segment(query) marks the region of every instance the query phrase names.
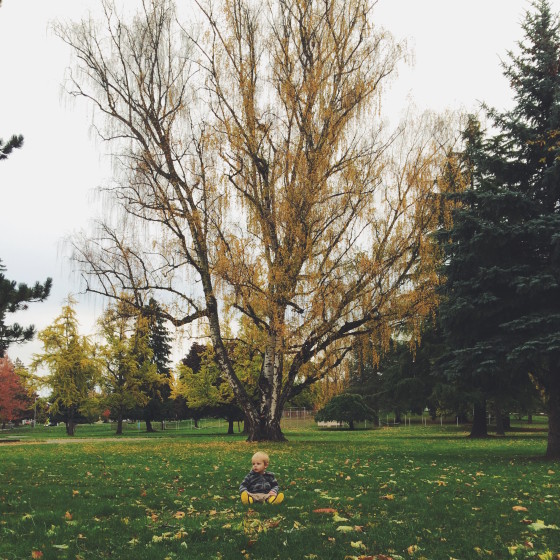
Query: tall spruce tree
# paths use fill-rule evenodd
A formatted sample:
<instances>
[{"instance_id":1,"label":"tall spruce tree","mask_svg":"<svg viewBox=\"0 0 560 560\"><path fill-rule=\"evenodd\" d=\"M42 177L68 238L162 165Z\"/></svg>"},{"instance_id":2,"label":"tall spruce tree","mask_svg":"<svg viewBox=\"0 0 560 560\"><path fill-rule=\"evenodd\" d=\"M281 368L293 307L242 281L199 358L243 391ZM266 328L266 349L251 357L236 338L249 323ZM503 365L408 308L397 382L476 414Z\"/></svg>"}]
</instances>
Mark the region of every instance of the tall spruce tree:
<instances>
[{"instance_id":1,"label":"tall spruce tree","mask_svg":"<svg viewBox=\"0 0 560 560\"><path fill-rule=\"evenodd\" d=\"M454 209L452 227L442 232L443 246L446 257L444 269L446 280L444 287L444 300L440 309L440 317L448 348L440 362L440 367L452 383L472 406L474 412L471 437L483 437L487 436L486 413L488 400L501 401L504 396L504 389L513 385L503 383L504 376L510 377L507 357L511 347L501 326L504 321L512 319L516 312L510 279L516 268L515 241L512 237L511 226L523 212L520 195L504 185L497 185L495 173L488 170L495 167L495 161L487 156L488 142L484 138L477 120L471 117L464 133L465 147L459 171L463 177L456 186L458 190L451 189L448 196L458 204ZM463 190L463 185L467 180L470 186Z\"/></svg>"},{"instance_id":2,"label":"tall spruce tree","mask_svg":"<svg viewBox=\"0 0 560 560\"><path fill-rule=\"evenodd\" d=\"M472 380L472 388L479 391L478 407L489 396L500 397L505 386L516 387L528 375L540 389L546 401L549 417L547 457L560 457L560 110L560 43L558 17L552 13L548 0L534 1L523 22L524 39L518 44L518 52L508 52L509 61L502 66L514 94L515 106L509 111L487 110L488 115L497 133L486 139L472 120L467 132L466 171L470 176L472 186L459 195L460 205L455 214L453 226L447 232L446 252L447 300L441 313L453 351L448 356L447 366Z\"/></svg>"},{"instance_id":3,"label":"tall spruce tree","mask_svg":"<svg viewBox=\"0 0 560 560\"><path fill-rule=\"evenodd\" d=\"M170 377L171 373L169 365L170 359L172 338L163 316L161 307L155 299L151 298L143 313L148 318L149 334L149 346L153 354L151 360L156 366L158 375L161 381L159 384L151 384L145 388L149 399L142 411L148 433L154 431L152 421L162 421L162 429L164 420L172 416Z\"/></svg>"}]
</instances>

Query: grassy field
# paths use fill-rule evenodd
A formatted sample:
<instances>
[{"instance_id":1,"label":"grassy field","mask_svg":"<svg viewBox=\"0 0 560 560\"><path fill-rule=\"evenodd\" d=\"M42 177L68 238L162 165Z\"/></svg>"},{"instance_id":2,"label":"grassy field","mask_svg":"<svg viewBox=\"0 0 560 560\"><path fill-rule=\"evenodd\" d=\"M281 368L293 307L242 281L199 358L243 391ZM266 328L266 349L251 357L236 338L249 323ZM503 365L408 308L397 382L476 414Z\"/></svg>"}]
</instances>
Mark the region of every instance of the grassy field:
<instances>
[{"instance_id":1,"label":"grassy field","mask_svg":"<svg viewBox=\"0 0 560 560\"><path fill-rule=\"evenodd\" d=\"M242 435L224 436L224 425L194 430L184 428L148 435L141 430L128 428L123 438L116 438L107 426L79 427L79 438L66 442L63 428L38 428L9 433L21 442L0 444L0 560L37 558L82 560L102 558L126 559L302 559L389 558L438 559L505 558L553 560L560 556L560 464L542 460L546 445L546 431L516 431L505 437L472 442L461 428L435 425L352 431L286 428L289 443L259 446L245 442ZM287 496L282 505L243 507L236 489L249 468L251 454L261 446L271 454L271 467Z\"/></svg>"}]
</instances>

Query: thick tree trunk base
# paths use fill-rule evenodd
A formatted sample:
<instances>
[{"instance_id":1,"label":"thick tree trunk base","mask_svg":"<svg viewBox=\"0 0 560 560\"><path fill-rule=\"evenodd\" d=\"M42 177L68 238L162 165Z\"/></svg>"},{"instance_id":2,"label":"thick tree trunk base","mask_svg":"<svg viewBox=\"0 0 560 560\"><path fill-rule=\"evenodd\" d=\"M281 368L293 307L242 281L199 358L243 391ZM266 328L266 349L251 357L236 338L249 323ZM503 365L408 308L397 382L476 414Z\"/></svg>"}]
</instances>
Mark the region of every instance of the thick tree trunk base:
<instances>
[{"instance_id":1,"label":"thick tree trunk base","mask_svg":"<svg viewBox=\"0 0 560 560\"><path fill-rule=\"evenodd\" d=\"M496 420L496 436L500 436L501 437L505 436L505 428L503 415L500 408L497 405L495 410Z\"/></svg>"},{"instance_id":2,"label":"thick tree trunk base","mask_svg":"<svg viewBox=\"0 0 560 560\"><path fill-rule=\"evenodd\" d=\"M484 401L479 403L475 403L474 408L473 421L471 429L471 432L468 437L470 438L477 439L487 438L488 436L487 426L486 419L486 404Z\"/></svg>"},{"instance_id":3,"label":"thick tree trunk base","mask_svg":"<svg viewBox=\"0 0 560 560\"><path fill-rule=\"evenodd\" d=\"M276 441L278 442L287 441L281 430L279 421L273 421L271 422L263 422L256 425L252 425L248 423L248 435L247 442L270 441Z\"/></svg>"},{"instance_id":4,"label":"thick tree trunk base","mask_svg":"<svg viewBox=\"0 0 560 560\"><path fill-rule=\"evenodd\" d=\"M149 433L154 433L155 431L150 420L147 420L145 421L146 425L146 431Z\"/></svg>"}]
</instances>

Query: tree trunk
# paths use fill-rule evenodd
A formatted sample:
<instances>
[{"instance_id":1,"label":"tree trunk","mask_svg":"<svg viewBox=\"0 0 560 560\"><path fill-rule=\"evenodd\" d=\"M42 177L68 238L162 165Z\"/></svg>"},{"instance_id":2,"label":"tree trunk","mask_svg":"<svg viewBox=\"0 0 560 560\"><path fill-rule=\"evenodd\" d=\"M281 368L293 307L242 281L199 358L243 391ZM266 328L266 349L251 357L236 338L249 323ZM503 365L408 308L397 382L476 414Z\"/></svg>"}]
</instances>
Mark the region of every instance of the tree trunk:
<instances>
[{"instance_id":1,"label":"tree trunk","mask_svg":"<svg viewBox=\"0 0 560 560\"><path fill-rule=\"evenodd\" d=\"M73 421L74 420L69 419L66 423L66 432L68 436L74 436L75 434L75 425Z\"/></svg>"},{"instance_id":2,"label":"tree trunk","mask_svg":"<svg viewBox=\"0 0 560 560\"><path fill-rule=\"evenodd\" d=\"M527 422L528 424L532 424L533 422L533 415L531 411L530 410L527 414Z\"/></svg>"},{"instance_id":3,"label":"tree trunk","mask_svg":"<svg viewBox=\"0 0 560 560\"><path fill-rule=\"evenodd\" d=\"M197 429L199 428L198 421L199 420L198 417L195 417L193 418L194 422L194 428Z\"/></svg>"},{"instance_id":4,"label":"tree trunk","mask_svg":"<svg viewBox=\"0 0 560 560\"><path fill-rule=\"evenodd\" d=\"M117 420L117 426L116 435L122 435L123 431L123 419L121 414L119 414Z\"/></svg>"},{"instance_id":5,"label":"tree trunk","mask_svg":"<svg viewBox=\"0 0 560 560\"><path fill-rule=\"evenodd\" d=\"M548 422L548 438L546 454L546 459L560 459L560 387L556 387L553 383L552 388L547 396Z\"/></svg>"},{"instance_id":6,"label":"tree trunk","mask_svg":"<svg viewBox=\"0 0 560 560\"><path fill-rule=\"evenodd\" d=\"M66 432L68 436L74 436L75 432L74 411L71 406L68 412L68 418L66 422Z\"/></svg>"},{"instance_id":7,"label":"tree trunk","mask_svg":"<svg viewBox=\"0 0 560 560\"><path fill-rule=\"evenodd\" d=\"M247 441L251 442L262 441L287 441L283 434L280 427L280 423L278 419L274 418L270 421L267 417L262 417L260 422L253 423L249 417L247 420L248 437Z\"/></svg>"},{"instance_id":8,"label":"tree trunk","mask_svg":"<svg viewBox=\"0 0 560 560\"><path fill-rule=\"evenodd\" d=\"M349 422L349 428L350 430L354 430L354 422L355 421L351 420Z\"/></svg>"},{"instance_id":9,"label":"tree trunk","mask_svg":"<svg viewBox=\"0 0 560 560\"><path fill-rule=\"evenodd\" d=\"M501 408L497 401L495 404L494 410L496 418L496 436L505 436L505 428L503 416Z\"/></svg>"},{"instance_id":10,"label":"tree trunk","mask_svg":"<svg viewBox=\"0 0 560 560\"><path fill-rule=\"evenodd\" d=\"M228 419L228 430L227 434L229 435L233 435L234 433L234 420L232 419Z\"/></svg>"},{"instance_id":11,"label":"tree trunk","mask_svg":"<svg viewBox=\"0 0 560 560\"><path fill-rule=\"evenodd\" d=\"M486 418L486 402L484 399L475 403L474 406L473 417L473 421L469 437L474 438L484 438L488 436Z\"/></svg>"},{"instance_id":12,"label":"tree trunk","mask_svg":"<svg viewBox=\"0 0 560 560\"><path fill-rule=\"evenodd\" d=\"M146 425L146 429L148 433L152 433L155 432L150 419L146 419L145 421Z\"/></svg>"}]
</instances>

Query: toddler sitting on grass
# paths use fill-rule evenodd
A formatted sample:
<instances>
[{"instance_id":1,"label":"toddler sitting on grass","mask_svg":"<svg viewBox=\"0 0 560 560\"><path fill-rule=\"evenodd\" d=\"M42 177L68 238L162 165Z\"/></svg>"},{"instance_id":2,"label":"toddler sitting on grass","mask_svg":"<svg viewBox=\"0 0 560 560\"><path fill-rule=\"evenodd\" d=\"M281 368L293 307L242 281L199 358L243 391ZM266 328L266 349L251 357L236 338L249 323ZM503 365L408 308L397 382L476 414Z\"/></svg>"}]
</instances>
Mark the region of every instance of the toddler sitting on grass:
<instances>
[{"instance_id":1,"label":"toddler sitting on grass","mask_svg":"<svg viewBox=\"0 0 560 560\"><path fill-rule=\"evenodd\" d=\"M242 503L246 505L251 504L256 502L274 504L278 504L282 502L284 498L284 494L279 492L279 487L273 473L267 472L266 470L269 464L269 457L266 453L258 452L252 456L252 469L246 476L240 486L241 498Z\"/></svg>"}]
</instances>

